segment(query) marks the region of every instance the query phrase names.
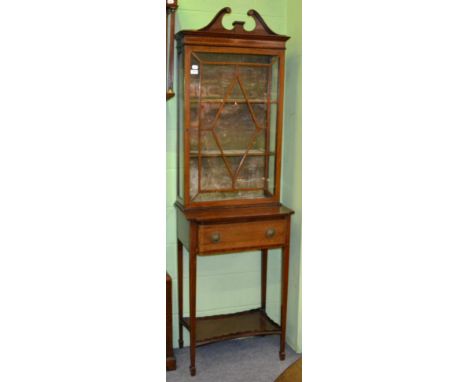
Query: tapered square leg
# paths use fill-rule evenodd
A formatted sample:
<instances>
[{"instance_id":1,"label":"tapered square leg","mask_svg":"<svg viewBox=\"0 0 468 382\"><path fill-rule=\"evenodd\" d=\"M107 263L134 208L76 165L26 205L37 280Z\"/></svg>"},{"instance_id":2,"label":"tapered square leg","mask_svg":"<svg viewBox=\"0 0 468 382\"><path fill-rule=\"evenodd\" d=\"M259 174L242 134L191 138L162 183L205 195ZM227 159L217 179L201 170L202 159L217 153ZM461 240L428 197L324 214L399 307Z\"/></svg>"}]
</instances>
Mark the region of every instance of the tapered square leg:
<instances>
[{"instance_id":1,"label":"tapered square leg","mask_svg":"<svg viewBox=\"0 0 468 382\"><path fill-rule=\"evenodd\" d=\"M196 356L196 296L197 274L197 228L194 224L191 227L191 232L189 262L189 288L190 310L190 372L191 376L196 376L196 368L195 364Z\"/></svg>"},{"instance_id":2,"label":"tapered square leg","mask_svg":"<svg viewBox=\"0 0 468 382\"><path fill-rule=\"evenodd\" d=\"M279 356L280 360L285 360L285 347L287 315L288 288L289 264L289 241L286 246L282 250L282 277L281 300L281 324L280 347Z\"/></svg>"},{"instance_id":3,"label":"tapered square leg","mask_svg":"<svg viewBox=\"0 0 468 382\"><path fill-rule=\"evenodd\" d=\"M261 252L261 307L265 313L266 310L266 301L267 279L267 275L268 253L268 249L262 249Z\"/></svg>"},{"instance_id":4,"label":"tapered square leg","mask_svg":"<svg viewBox=\"0 0 468 382\"><path fill-rule=\"evenodd\" d=\"M196 354L196 268L197 264L196 259L196 253L190 253L190 270L189 274L190 294L190 362L191 360L190 369L191 376L195 376L196 372L195 360Z\"/></svg>"}]
</instances>

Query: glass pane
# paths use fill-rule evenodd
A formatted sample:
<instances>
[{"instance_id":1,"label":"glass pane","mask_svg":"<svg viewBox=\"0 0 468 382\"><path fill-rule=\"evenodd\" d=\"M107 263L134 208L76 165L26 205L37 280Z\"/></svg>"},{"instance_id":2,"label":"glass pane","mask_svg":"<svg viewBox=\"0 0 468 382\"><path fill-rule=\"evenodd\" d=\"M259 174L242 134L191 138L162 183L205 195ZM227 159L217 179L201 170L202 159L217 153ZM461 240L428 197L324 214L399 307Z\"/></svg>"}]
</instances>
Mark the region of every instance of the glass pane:
<instances>
[{"instance_id":1,"label":"glass pane","mask_svg":"<svg viewBox=\"0 0 468 382\"><path fill-rule=\"evenodd\" d=\"M276 153L277 115L277 104L271 103L269 109L269 125L270 127L268 131L269 150L271 154L269 158L268 169L268 174L267 189L269 193L274 194L275 192L275 167Z\"/></svg>"},{"instance_id":2,"label":"glass pane","mask_svg":"<svg viewBox=\"0 0 468 382\"><path fill-rule=\"evenodd\" d=\"M272 195L275 193L275 165L276 155L270 155L269 160L268 169L268 173L267 186L266 188L268 192Z\"/></svg>"},{"instance_id":3,"label":"glass pane","mask_svg":"<svg viewBox=\"0 0 468 382\"><path fill-rule=\"evenodd\" d=\"M278 77L279 73L279 65L277 56L272 58L271 74L270 79L271 79L270 92L270 100L273 101L277 101L278 99L279 85Z\"/></svg>"},{"instance_id":4,"label":"glass pane","mask_svg":"<svg viewBox=\"0 0 468 382\"><path fill-rule=\"evenodd\" d=\"M257 123L260 128L266 128L267 106L265 103L260 103L258 104L253 104L251 105L255 119Z\"/></svg>"},{"instance_id":5,"label":"glass pane","mask_svg":"<svg viewBox=\"0 0 468 382\"><path fill-rule=\"evenodd\" d=\"M198 102L195 103L195 102L190 104L190 128L198 128L199 120L199 114L200 106L199 108L200 103Z\"/></svg>"},{"instance_id":6,"label":"glass pane","mask_svg":"<svg viewBox=\"0 0 468 382\"><path fill-rule=\"evenodd\" d=\"M240 150L245 151L254 137L256 131L256 127L247 104L225 104L222 110L216 126L213 130L219 139L222 148L227 151L232 150Z\"/></svg>"},{"instance_id":7,"label":"glass pane","mask_svg":"<svg viewBox=\"0 0 468 382\"><path fill-rule=\"evenodd\" d=\"M193 201L264 198L273 196L274 188L276 138L278 75L278 58L270 56L210 53L196 52L192 53L191 66L187 69L190 74L190 124L188 133L190 148L190 195Z\"/></svg>"},{"instance_id":8,"label":"glass pane","mask_svg":"<svg viewBox=\"0 0 468 382\"><path fill-rule=\"evenodd\" d=\"M191 158L190 161L190 198L192 199L197 195L199 191L198 184L198 175L199 177L198 168L198 158Z\"/></svg>"},{"instance_id":9,"label":"glass pane","mask_svg":"<svg viewBox=\"0 0 468 382\"><path fill-rule=\"evenodd\" d=\"M260 100L264 102L266 101L268 93L268 75L270 68L263 66L255 66L251 67L247 66L239 67L239 77L245 92L250 100L255 102Z\"/></svg>"},{"instance_id":10,"label":"glass pane","mask_svg":"<svg viewBox=\"0 0 468 382\"><path fill-rule=\"evenodd\" d=\"M264 173L265 165L265 157L261 156L253 156L251 157L246 157L237 177L236 184L236 188L240 189L263 188L265 184L265 171Z\"/></svg>"},{"instance_id":11,"label":"glass pane","mask_svg":"<svg viewBox=\"0 0 468 382\"><path fill-rule=\"evenodd\" d=\"M235 66L207 65L203 65L202 70L202 83L201 96L205 99L223 99L225 94L226 90L228 90L232 84L235 76Z\"/></svg>"},{"instance_id":12,"label":"glass pane","mask_svg":"<svg viewBox=\"0 0 468 382\"><path fill-rule=\"evenodd\" d=\"M221 153L217 144L214 136L211 131L200 131L197 129L189 129L190 145L190 154L197 157L199 152L202 156L211 155L220 155ZM199 141L200 143L200 151L199 148Z\"/></svg>"},{"instance_id":13,"label":"glass pane","mask_svg":"<svg viewBox=\"0 0 468 382\"><path fill-rule=\"evenodd\" d=\"M180 53L177 58L178 58L178 71L177 82L178 90L176 95L178 98L177 108L178 118L178 130L177 149L178 153L177 158L177 170L178 174L177 179L177 191L178 195L182 200L184 197L184 96L183 98L184 90L184 77L183 64L184 56Z\"/></svg>"},{"instance_id":14,"label":"glass pane","mask_svg":"<svg viewBox=\"0 0 468 382\"><path fill-rule=\"evenodd\" d=\"M275 104L271 104L270 107L270 122L269 137L270 149L271 151L275 151L276 144L276 140L277 120L277 105Z\"/></svg>"},{"instance_id":15,"label":"glass pane","mask_svg":"<svg viewBox=\"0 0 468 382\"><path fill-rule=\"evenodd\" d=\"M226 165L224 161L221 157L204 157L201 161L201 192L232 189L232 180Z\"/></svg>"},{"instance_id":16,"label":"glass pane","mask_svg":"<svg viewBox=\"0 0 468 382\"><path fill-rule=\"evenodd\" d=\"M189 69L190 75L190 95L191 99L194 98L198 98L200 95L201 86L200 79L200 64L198 60L192 55L191 60L191 65Z\"/></svg>"},{"instance_id":17,"label":"glass pane","mask_svg":"<svg viewBox=\"0 0 468 382\"><path fill-rule=\"evenodd\" d=\"M201 106L200 112L201 124L201 128L204 129L212 128L217 115L222 103L220 102L216 103L202 103Z\"/></svg>"}]
</instances>

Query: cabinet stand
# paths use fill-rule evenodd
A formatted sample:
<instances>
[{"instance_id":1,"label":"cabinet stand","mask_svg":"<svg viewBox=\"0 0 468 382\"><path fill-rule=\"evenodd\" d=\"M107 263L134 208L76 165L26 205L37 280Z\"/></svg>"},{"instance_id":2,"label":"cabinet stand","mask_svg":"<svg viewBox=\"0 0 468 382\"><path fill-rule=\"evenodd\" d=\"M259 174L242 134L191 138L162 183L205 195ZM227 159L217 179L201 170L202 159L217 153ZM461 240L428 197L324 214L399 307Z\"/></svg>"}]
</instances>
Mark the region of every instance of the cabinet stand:
<instances>
[{"instance_id":1,"label":"cabinet stand","mask_svg":"<svg viewBox=\"0 0 468 382\"><path fill-rule=\"evenodd\" d=\"M181 205L176 204L177 208L178 272L179 347L183 347L183 326L190 332L190 372L193 377L196 373L196 347L224 340L261 335L280 335L279 359L285 360L285 342L287 311L290 232L290 218L293 211L281 205L260 207L210 208L186 211ZM196 318L197 257L234 252L261 250L261 284L260 288L261 304L259 308L242 312ZM281 305L280 324L275 323L266 313L268 249L282 248ZM183 317L183 246L189 251L189 317Z\"/></svg>"}]
</instances>

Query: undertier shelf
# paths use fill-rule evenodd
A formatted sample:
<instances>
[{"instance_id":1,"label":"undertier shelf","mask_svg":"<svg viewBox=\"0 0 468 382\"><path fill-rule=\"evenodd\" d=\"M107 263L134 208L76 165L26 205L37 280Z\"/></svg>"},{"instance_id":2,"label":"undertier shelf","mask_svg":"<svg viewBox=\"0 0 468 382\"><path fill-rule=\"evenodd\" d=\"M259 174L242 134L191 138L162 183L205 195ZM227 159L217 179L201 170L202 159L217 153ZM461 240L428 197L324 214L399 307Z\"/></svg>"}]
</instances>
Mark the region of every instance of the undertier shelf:
<instances>
[{"instance_id":1,"label":"undertier shelf","mask_svg":"<svg viewBox=\"0 0 468 382\"><path fill-rule=\"evenodd\" d=\"M251 310L230 314L202 317L196 318L196 342L197 346L219 341L237 338L261 335L269 335L280 334L281 330L280 326L270 319L266 313L261 309ZM190 319L184 316L183 323L186 328L190 331Z\"/></svg>"}]
</instances>

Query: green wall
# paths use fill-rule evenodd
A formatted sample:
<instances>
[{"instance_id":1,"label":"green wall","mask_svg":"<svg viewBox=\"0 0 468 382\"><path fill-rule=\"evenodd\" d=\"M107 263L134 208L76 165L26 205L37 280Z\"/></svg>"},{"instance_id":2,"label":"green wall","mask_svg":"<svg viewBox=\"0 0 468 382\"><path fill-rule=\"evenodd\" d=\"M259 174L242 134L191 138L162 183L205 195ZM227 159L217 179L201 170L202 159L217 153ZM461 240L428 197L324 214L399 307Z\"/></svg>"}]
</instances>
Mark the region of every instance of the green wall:
<instances>
[{"instance_id":1,"label":"green wall","mask_svg":"<svg viewBox=\"0 0 468 382\"><path fill-rule=\"evenodd\" d=\"M302 352L302 335L301 272L301 232L302 210L302 140L302 56L302 15L301 0L289 0L286 12L286 23L287 27L286 34L292 38L287 42L285 88L285 101L283 151L282 188L282 202L295 210L291 231L291 250L289 291L287 336L288 342L296 351Z\"/></svg>"},{"instance_id":2,"label":"green wall","mask_svg":"<svg viewBox=\"0 0 468 382\"><path fill-rule=\"evenodd\" d=\"M256 9L275 32L290 35L291 39L287 44L285 115L284 134L284 152L282 198L283 202L296 210L292 224L291 266L287 337L288 344L297 351L301 351L300 257L301 253L300 215L301 199L301 154L300 61L301 47L300 36L301 28L297 19L300 15L300 1L272 0L240 0L230 1L208 0L179 0L179 8L176 14L176 30L185 29L197 29L206 25L221 8L230 6L233 13L225 17L224 22L228 28L234 20L245 20L247 29L253 28L254 22L246 14L249 9ZM197 310L198 316L226 313L258 307L260 303L260 252L249 252L239 254L201 257L198 261ZM166 235L166 267L173 279L173 303L174 323L177 323L176 219L173 204L176 198L176 98L167 102L166 121L166 182L167 186L166 199L167 228ZM272 250L269 255L267 310L273 319L279 322L280 300L280 250ZM184 250L184 314L188 316L188 256ZM178 343L178 325L174 324L174 344ZM184 328L184 338L185 346L189 344L188 332ZM293 11L289 11L293 2L299 4ZM286 182L292 186L285 186Z\"/></svg>"}]
</instances>

